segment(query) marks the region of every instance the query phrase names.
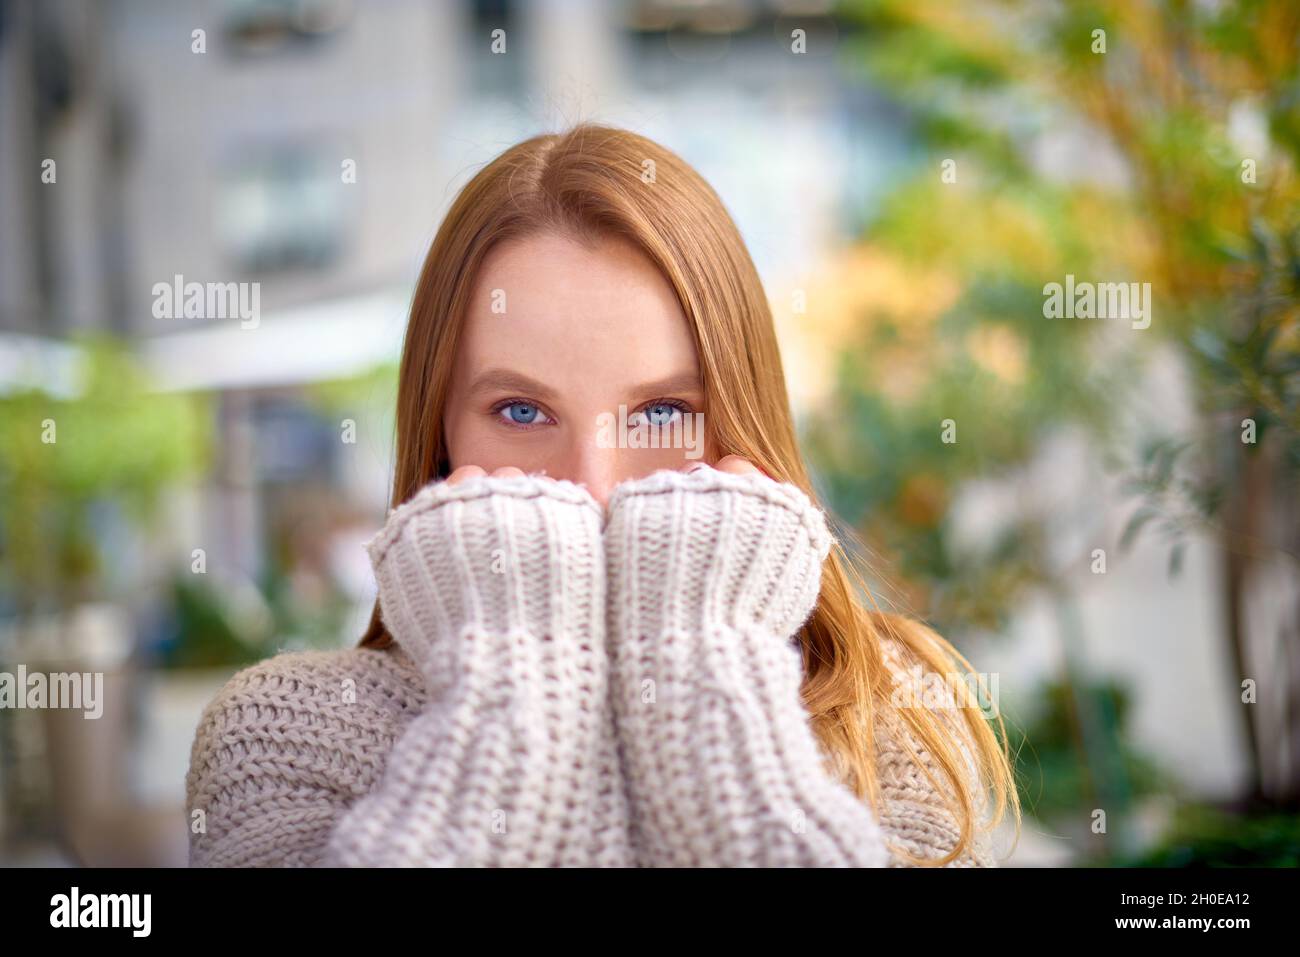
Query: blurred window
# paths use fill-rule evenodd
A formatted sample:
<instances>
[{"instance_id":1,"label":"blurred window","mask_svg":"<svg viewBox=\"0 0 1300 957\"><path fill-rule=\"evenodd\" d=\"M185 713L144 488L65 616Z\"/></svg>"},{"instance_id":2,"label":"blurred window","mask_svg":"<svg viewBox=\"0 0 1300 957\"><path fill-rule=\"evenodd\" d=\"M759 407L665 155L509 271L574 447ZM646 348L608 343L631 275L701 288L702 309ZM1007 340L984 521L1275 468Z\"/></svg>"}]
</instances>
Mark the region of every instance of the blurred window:
<instances>
[{"instance_id":1,"label":"blurred window","mask_svg":"<svg viewBox=\"0 0 1300 957\"><path fill-rule=\"evenodd\" d=\"M239 268L258 273L323 268L338 260L343 244L346 214L344 191L338 188L340 173L335 153L303 146L265 148L242 160L224 179L219 188L216 211L217 231L223 251Z\"/></svg>"},{"instance_id":2,"label":"blurred window","mask_svg":"<svg viewBox=\"0 0 1300 957\"><path fill-rule=\"evenodd\" d=\"M515 28L520 26L516 0L472 0L471 45L475 89L481 94L505 96L519 95L523 90L525 54L522 48L525 38L523 31ZM505 30L506 55L492 53L493 33L497 29Z\"/></svg>"},{"instance_id":3,"label":"blurred window","mask_svg":"<svg viewBox=\"0 0 1300 957\"><path fill-rule=\"evenodd\" d=\"M352 18L352 0L228 0L223 23L224 35L230 50L243 54L261 54L314 45L336 33Z\"/></svg>"}]
</instances>

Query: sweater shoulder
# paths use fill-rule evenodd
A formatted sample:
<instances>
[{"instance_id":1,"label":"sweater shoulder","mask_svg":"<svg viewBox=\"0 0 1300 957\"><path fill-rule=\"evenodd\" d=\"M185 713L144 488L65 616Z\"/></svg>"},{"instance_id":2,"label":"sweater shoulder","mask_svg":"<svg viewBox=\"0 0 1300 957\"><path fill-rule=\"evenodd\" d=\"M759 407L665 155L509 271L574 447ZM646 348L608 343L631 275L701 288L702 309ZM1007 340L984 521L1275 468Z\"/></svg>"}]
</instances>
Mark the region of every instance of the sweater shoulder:
<instances>
[{"instance_id":1,"label":"sweater shoulder","mask_svg":"<svg viewBox=\"0 0 1300 957\"><path fill-rule=\"evenodd\" d=\"M952 786L945 773L914 731L897 714L891 723L875 722L876 766L884 804L880 820L892 843L899 844L909 853L922 858L943 857L959 842L961 827L951 808ZM977 803L977 814L987 811L984 786L974 756L969 731L960 713L930 706L930 710L947 726L964 760L967 783ZM924 672L929 670L902 642L886 636L881 643L882 657L897 682L910 681L914 676L910 669L919 664ZM950 863L950 867L996 866L988 833L977 820L971 843L963 854ZM895 855L890 866L909 866Z\"/></svg>"},{"instance_id":2,"label":"sweater shoulder","mask_svg":"<svg viewBox=\"0 0 1300 957\"><path fill-rule=\"evenodd\" d=\"M410 659L395 645L385 649L353 648L284 652L235 672L206 706L199 723L199 731L216 724L256 729L287 721L305 727L313 726L313 719L327 721L357 714L370 718L398 718L423 704L423 684Z\"/></svg>"},{"instance_id":3,"label":"sweater shoulder","mask_svg":"<svg viewBox=\"0 0 1300 957\"><path fill-rule=\"evenodd\" d=\"M286 813L304 826L312 822L324 829L340 810L369 791L381 775L390 750L408 721L421 710L427 698L420 674L406 654L395 645L385 649L354 648L283 653L243 669L232 676L205 707L196 728L186 780L186 809L191 821L191 861L201 856L215 860L222 849L238 845L242 852L253 845L247 831ZM207 832L194 833L198 818Z\"/></svg>"}]
</instances>

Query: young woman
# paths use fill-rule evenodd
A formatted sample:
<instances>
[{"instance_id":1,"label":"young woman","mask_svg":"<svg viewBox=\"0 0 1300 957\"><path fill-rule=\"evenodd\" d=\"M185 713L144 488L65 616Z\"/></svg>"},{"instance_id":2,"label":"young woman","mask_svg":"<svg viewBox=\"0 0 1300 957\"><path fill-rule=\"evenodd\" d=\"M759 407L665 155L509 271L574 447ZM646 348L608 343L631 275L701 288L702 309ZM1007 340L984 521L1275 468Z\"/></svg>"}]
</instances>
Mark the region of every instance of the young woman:
<instances>
[{"instance_id":1,"label":"young woman","mask_svg":"<svg viewBox=\"0 0 1300 957\"><path fill-rule=\"evenodd\" d=\"M1020 817L1007 752L966 687L954 687L955 708L929 707L898 693L913 667L945 675L975 671L951 645L919 623L876 611L817 505L796 441L770 312L756 270L724 205L695 171L665 148L625 130L588 124L517 144L484 168L462 190L434 239L416 288L400 369L394 510L368 547L380 592L369 630L355 649L283 654L237 674L204 711L187 781L192 865L885 866L994 866L988 832L1009 811Z\"/></svg>"}]
</instances>

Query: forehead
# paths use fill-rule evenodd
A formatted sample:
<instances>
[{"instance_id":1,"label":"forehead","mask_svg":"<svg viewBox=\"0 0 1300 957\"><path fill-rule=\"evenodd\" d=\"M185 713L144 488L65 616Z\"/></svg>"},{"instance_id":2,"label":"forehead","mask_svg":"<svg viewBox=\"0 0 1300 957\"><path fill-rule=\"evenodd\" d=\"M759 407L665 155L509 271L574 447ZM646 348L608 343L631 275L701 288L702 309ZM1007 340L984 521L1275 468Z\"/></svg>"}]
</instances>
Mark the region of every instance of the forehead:
<instances>
[{"instance_id":1,"label":"forehead","mask_svg":"<svg viewBox=\"0 0 1300 957\"><path fill-rule=\"evenodd\" d=\"M504 366L545 381L571 373L595 381L610 377L639 376L645 381L697 368L694 342L688 322L672 287L653 262L632 243L619 237L607 237L588 247L556 234L541 234L497 245L485 258L475 284L462 335L460 367Z\"/></svg>"}]
</instances>

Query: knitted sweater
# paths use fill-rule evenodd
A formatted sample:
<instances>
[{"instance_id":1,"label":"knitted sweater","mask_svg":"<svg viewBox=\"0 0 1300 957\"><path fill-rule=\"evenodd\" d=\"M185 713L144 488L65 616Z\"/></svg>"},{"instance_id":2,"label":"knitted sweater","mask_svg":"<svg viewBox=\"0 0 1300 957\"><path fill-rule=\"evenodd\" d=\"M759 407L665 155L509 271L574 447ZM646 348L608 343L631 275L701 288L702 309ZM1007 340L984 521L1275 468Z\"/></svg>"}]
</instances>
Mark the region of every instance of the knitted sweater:
<instances>
[{"instance_id":1,"label":"knitted sweater","mask_svg":"<svg viewBox=\"0 0 1300 957\"><path fill-rule=\"evenodd\" d=\"M706 468L692 473L664 471L616 487L605 514L583 487L547 479L479 477L454 486L432 483L394 511L367 548L378 580L381 615L395 643L386 648L284 653L237 673L204 710L195 736L187 781L191 866L904 866L896 850L937 858L953 847L959 831L941 798L898 741L878 727L876 757L883 802L879 818L829 770L799 695L803 663L794 637L813 610L830 539L823 514L797 489L759 475L737 476ZM986 840L949 866L995 866ZM943 780L926 752L911 740L932 775ZM901 671L902 649L890 647L886 659Z\"/></svg>"}]
</instances>

